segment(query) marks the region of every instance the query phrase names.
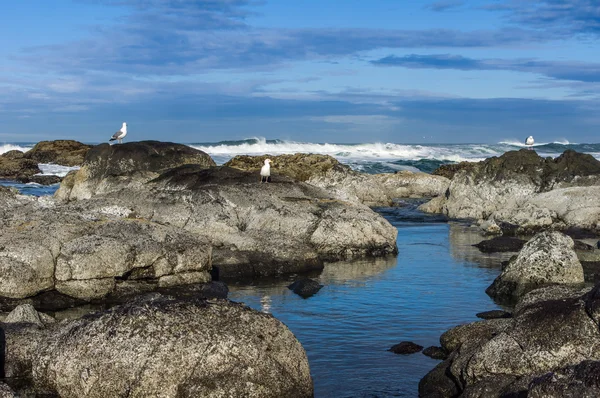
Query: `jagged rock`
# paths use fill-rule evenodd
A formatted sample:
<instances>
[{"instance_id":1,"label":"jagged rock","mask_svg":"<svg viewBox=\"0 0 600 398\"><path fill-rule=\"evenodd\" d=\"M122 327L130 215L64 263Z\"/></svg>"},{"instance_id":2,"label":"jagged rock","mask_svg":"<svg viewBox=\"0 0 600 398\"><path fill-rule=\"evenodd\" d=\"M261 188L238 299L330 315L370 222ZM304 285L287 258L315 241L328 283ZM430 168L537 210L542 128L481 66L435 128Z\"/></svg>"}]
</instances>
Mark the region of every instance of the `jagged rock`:
<instances>
[{"instance_id":1,"label":"jagged rock","mask_svg":"<svg viewBox=\"0 0 600 398\"><path fill-rule=\"evenodd\" d=\"M574 245L572 238L558 232L544 232L537 235L528 242L519 253L516 259L507 266L486 291L492 297L500 301L510 302L517 299L526 293L536 288L551 284L579 284L584 282L584 276L582 266L573 249Z\"/></svg>"},{"instance_id":2,"label":"jagged rock","mask_svg":"<svg viewBox=\"0 0 600 398\"><path fill-rule=\"evenodd\" d=\"M303 298L307 298L312 296L318 292L323 286L316 281L308 278L303 278L296 281L289 285L288 284L288 288Z\"/></svg>"},{"instance_id":3,"label":"jagged rock","mask_svg":"<svg viewBox=\"0 0 600 398\"><path fill-rule=\"evenodd\" d=\"M212 159L205 153L185 145L165 142L149 141L131 142L119 145L100 144L92 148L87 152L81 169L73 173L68 174L55 196L63 200L70 200L87 199L97 194L110 192L126 188L138 187L157 177L166 170L186 164L195 164L204 167L211 167L216 165Z\"/></svg>"},{"instance_id":4,"label":"jagged rock","mask_svg":"<svg viewBox=\"0 0 600 398\"><path fill-rule=\"evenodd\" d=\"M479 318L487 320L490 319L510 318L512 317L512 313L502 310L490 310L492 311L487 311L478 313L475 315Z\"/></svg>"},{"instance_id":5,"label":"jagged rock","mask_svg":"<svg viewBox=\"0 0 600 398\"><path fill-rule=\"evenodd\" d=\"M521 250L523 246L527 241L520 239L512 237L499 236L488 240L481 241L480 243L473 245L478 248L481 252L485 253L508 252L517 252Z\"/></svg>"},{"instance_id":6,"label":"jagged rock","mask_svg":"<svg viewBox=\"0 0 600 398\"><path fill-rule=\"evenodd\" d=\"M421 207L424 211L441 212L452 218L494 219L497 223L506 222L518 225L522 232L531 232L549 228L564 229L571 227L580 227L596 231L600 230L600 203L596 200L600 192L600 162L589 155L568 150L556 159L545 159L530 150L508 152L499 157L493 157L457 172L450 185L447 195L435 199L435 202Z\"/></svg>"},{"instance_id":7,"label":"jagged rock","mask_svg":"<svg viewBox=\"0 0 600 398\"><path fill-rule=\"evenodd\" d=\"M30 150L25 153L25 157L39 163L49 163L67 166L77 166L81 165L87 152L92 146L84 144L80 142L72 140L57 140L53 141L41 141L38 143Z\"/></svg>"},{"instance_id":8,"label":"jagged rock","mask_svg":"<svg viewBox=\"0 0 600 398\"><path fill-rule=\"evenodd\" d=\"M403 341L393 346L388 350L396 354L408 355L420 352L423 350L423 346L416 344L412 342Z\"/></svg>"},{"instance_id":9,"label":"jagged rock","mask_svg":"<svg viewBox=\"0 0 600 398\"><path fill-rule=\"evenodd\" d=\"M464 161L459 163L449 164L442 165L432 172L433 176L434 175L442 176L451 180L452 180L455 175L459 172L463 170L467 170L468 171L476 167L477 163Z\"/></svg>"},{"instance_id":10,"label":"jagged rock","mask_svg":"<svg viewBox=\"0 0 600 398\"><path fill-rule=\"evenodd\" d=\"M433 359L443 360L447 359L448 355L448 354L443 348L434 346L431 346L426 348L421 352L425 355Z\"/></svg>"},{"instance_id":11,"label":"jagged rock","mask_svg":"<svg viewBox=\"0 0 600 398\"><path fill-rule=\"evenodd\" d=\"M36 394L68 397L112 397L123 396L204 397L233 396L260 397L313 397L313 388L307 358L303 348L287 327L270 315L258 312L243 305L223 300L184 300L153 293L103 312L91 314L77 320L63 322L47 329L12 327L6 329L7 347L6 358L7 376L30 379Z\"/></svg>"}]
</instances>

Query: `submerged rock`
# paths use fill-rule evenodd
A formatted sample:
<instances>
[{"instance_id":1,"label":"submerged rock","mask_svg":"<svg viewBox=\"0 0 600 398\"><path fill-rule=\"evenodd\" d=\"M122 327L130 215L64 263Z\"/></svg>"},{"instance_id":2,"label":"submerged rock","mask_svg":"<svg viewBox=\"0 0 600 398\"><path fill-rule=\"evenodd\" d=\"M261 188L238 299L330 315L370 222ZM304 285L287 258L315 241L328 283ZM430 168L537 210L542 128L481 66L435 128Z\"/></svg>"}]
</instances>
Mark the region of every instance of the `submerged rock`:
<instances>
[{"instance_id":1,"label":"submerged rock","mask_svg":"<svg viewBox=\"0 0 600 398\"><path fill-rule=\"evenodd\" d=\"M35 394L65 397L112 397L123 396L206 397L235 396L258 397L313 397L313 389L308 362L304 349L286 326L271 316L225 300L184 300L153 294L103 312L95 313L74 321L62 322L49 329L13 328L6 329L7 343L6 362L10 381L17 377L31 379ZM27 350L22 344L29 340Z\"/></svg>"},{"instance_id":2,"label":"submerged rock","mask_svg":"<svg viewBox=\"0 0 600 398\"><path fill-rule=\"evenodd\" d=\"M485 253L508 252L517 252L521 250L523 246L527 241L520 239L512 237L499 236L488 240L485 240L477 244L473 245L478 248L481 252Z\"/></svg>"},{"instance_id":3,"label":"submerged rock","mask_svg":"<svg viewBox=\"0 0 600 398\"><path fill-rule=\"evenodd\" d=\"M558 232L544 232L537 235L528 242L519 253L515 260L509 263L486 291L492 297L500 301L510 302L517 299L526 293L536 288L552 284L579 284L584 282L583 268L574 251L574 244L571 238Z\"/></svg>"},{"instance_id":4,"label":"submerged rock","mask_svg":"<svg viewBox=\"0 0 600 398\"><path fill-rule=\"evenodd\" d=\"M57 140L53 141L42 141L38 143L30 150L25 153L25 157L39 163L49 163L67 166L79 166L83 163L86 153L93 146L84 144L80 142L72 140Z\"/></svg>"},{"instance_id":5,"label":"submerged rock","mask_svg":"<svg viewBox=\"0 0 600 398\"><path fill-rule=\"evenodd\" d=\"M420 352L423 350L423 346L413 343L414 342L403 341L393 346L387 350L397 354L408 355Z\"/></svg>"},{"instance_id":6,"label":"submerged rock","mask_svg":"<svg viewBox=\"0 0 600 398\"><path fill-rule=\"evenodd\" d=\"M304 298L310 297L317 293L323 286L316 281L308 278L304 278L299 280L298 280L287 286L291 290L295 293Z\"/></svg>"}]
</instances>

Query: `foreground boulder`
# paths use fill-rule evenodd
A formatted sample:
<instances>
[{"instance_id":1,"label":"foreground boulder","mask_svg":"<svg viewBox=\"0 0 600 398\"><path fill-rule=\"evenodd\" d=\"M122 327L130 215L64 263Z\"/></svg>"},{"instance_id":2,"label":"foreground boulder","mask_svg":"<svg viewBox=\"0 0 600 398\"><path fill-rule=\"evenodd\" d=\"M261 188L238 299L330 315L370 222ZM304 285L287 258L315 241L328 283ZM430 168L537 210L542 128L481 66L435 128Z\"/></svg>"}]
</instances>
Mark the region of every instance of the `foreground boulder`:
<instances>
[{"instance_id":1,"label":"foreground boulder","mask_svg":"<svg viewBox=\"0 0 600 398\"><path fill-rule=\"evenodd\" d=\"M600 162L591 156L568 150L555 159L544 159L531 150L509 151L499 157L493 157L469 167L463 168L455 174L445 196L441 196L421 207L423 211L443 213L452 218L469 218L479 220L493 220L517 225L522 231L527 233L549 228L565 230L571 226L600 231L600 203L596 200L600 192Z\"/></svg>"},{"instance_id":2,"label":"foreground boulder","mask_svg":"<svg viewBox=\"0 0 600 398\"><path fill-rule=\"evenodd\" d=\"M544 232L537 235L526 243L515 259L509 263L486 291L490 296L500 301L510 302L515 300L531 290L547 285L556 284L580 284L584 282L584 275L582 266L574 250L574 242L570 237L558 232Z\"/></svg>"},{"instance_id":3,"label":"foreground boulder","mask_svg":"<svg viewBox=\"0 0 600 398\"><path fill-rule=\"evenodd\" d=\"M447 178L419 172L401 171L394 173L389 173L372 175L357 172L328 155L302 154L293 155L265 156L237 156L224 165L246 171L258 173L265 159L270 158L272 162L272 172L281 175L287 176L299 181L304 181L312 185L323 188L335 194L337 198L347 201L362 203L369 206L392 206L396 198L416 198L431 197L442 195L447 189L450 182Z\"/></svg>"},{"instance_id":4,"label":"foreground boulder","mask_svg":"<svg viewBox=\"0 0 600 398\"><path fill-rule=\"evenodd\" d=\"M25 153L25 157L38 163L49 163L72 167L73 166L79 166L83 163L86 153L93 146L84 144L80 142L72 140L56 140L54 141L42 141L38 143L30 150Z\"/></svg>"},{"instance_id":5,"label":"foreground boulder","mask_svg":"<svg viewBox=\"0 0 600 398\"><path fill-rule=\"evenodd\" d=\"M599 286L582 294L581 290L564 287L551 287L535 290L528 294L517 307L513 319L500 319L481 321L451 329L441 337L442 347L451 353L447 359L422 379L419 388L421 396L451 397L460 395L493 397L510 396L562 396L540 394L555 387L557 391L561 391L560 380L561 374L566 374L576 384L588 384L589 392L593 392L590 373L583 372L576 376L569 376L561 368L580 365L581 369L587 367L582 362L600 360L600 337L599 328L600 314ZM537 379L549 372L557 372L559 384L553 387L546 381ZM455 389L447 388L453 384ZM531 395L526 395L530 388Z\"/></svg>"},{"instance_id":6,"label":"foreground boulder","mask_svg":"<svg viewBox=\"0 0 600 398\"><path fill-rule=\"evenodd\" d=\"M249 397L313 397L313 389L308 362L304 349L287 327L270 315L258 312L243 305L223 300L185 300L154 294L105 311L43 329L21 325L6 328L6 359L7 381L16 385L24 378L29 380L35 394L64 397L117 397L121 396L202 397L242 396Z\"/></svg>"},{"instance_id":7,"label":"foreground boulder","mask_svg":"<svg viewBox=\"0 0 600 398\"><path fill-rule=\"evenodd\" d=\"M165 142L149 141L142 141L116 145L102 144L94 147L86 153L85 159L81 169L68 175L55 195L64 200L70 200L87 199L97 194L111 192L120 189L138 187L144 183L159 176L161 172L179 166L189 164L195 164L204 168L216 166L208 154L185 145Z\"/></svg>"}]
</instances>

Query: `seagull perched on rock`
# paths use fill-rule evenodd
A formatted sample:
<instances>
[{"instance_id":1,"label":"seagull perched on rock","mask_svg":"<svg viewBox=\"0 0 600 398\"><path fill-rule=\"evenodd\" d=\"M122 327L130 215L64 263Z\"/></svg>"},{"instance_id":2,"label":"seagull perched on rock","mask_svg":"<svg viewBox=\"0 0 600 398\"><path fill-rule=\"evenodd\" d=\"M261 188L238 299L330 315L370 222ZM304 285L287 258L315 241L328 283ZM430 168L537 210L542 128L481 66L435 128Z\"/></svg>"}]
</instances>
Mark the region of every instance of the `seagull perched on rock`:
<instances>
[{"instance_id":1,"label":"seagull perched on rock","mask_svg":"<svg viewBox=\"0 0 600 398\"><path fill-rule=\"evenodd\" d=\"M264 160L264 164L261 169L260 173L261 177L261 182L271 182L270 173L270 164L271 160L269 159Z\"/></svg>"},{"instance_id":2,"label":"seagull perched on rock","mask_svg":"<svg viewBox=\"0 0 600 398\"><path fill-rule=\"evenodd\" d=\"M525 142L526 145L530 146L534 145L534 141L535 143L533 136L529 136L529 138L528 136Z\"/></svg>"},{"instance_id":3,"label":"seagull perched on rock","mask_svg":"<svg viewBox=\"0 0 600 398\"><path fill-rule=\"evenodd\" d=\"M127 123L123 122L121 129L114 134L109 141L113 141L117 140L118 143L122 143L122 139L126 136L127 132Z\"/></svg>"}]
</instances>

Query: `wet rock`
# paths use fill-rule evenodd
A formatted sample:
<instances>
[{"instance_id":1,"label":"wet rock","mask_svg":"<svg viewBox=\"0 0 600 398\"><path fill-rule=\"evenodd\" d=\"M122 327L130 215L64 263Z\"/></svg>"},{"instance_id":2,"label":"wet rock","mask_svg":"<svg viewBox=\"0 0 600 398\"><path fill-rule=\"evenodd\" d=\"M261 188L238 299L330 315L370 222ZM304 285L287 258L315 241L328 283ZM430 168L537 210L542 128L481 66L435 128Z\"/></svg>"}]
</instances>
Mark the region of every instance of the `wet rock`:
<instances>
[{"instance_id":1,"label":"wet rock","mask_svg":"<svg viewBox=\"0 0 600 398\"><path fill-rule=\"evenodd\" d=\"M423 346L413 343L414 342L403 341L391 347L388 351L390 351L396 354L407 355L417 353L422 351L423 350Z\"/></svg>"},{"instance_id":2,"label":"wet rock","mask_svg":"<svg viewBox=\"0 0 600 398\"><path fill-rule=\"evenodd\" d=\"M510 262L507 266L486 291L488 295L502 302L513 302L528 292L536 288L552 284L579 284L584 282L583 269L573 249L574 245L572 238L558 232L542 232L527 242L514 261Z\"/></svg>"},{"instance_id":3,"label":"wet rock","mask_svg":"<svg viewBox=\"0 0 600 398\"><path fill-rule=\"evenodd\" d=\"M213 396L284 397L313 397L313 388L307 359L303 348L286 326L271 316L253 310L243 305L223 300L184 300L156 294L152 294L106 311L88 315L78 320L62 322L47 330L19 329L7 330L7 363L11 376L31 379L35 394L67 397L80 397L83 391L89 397L144 396L182 397ZM25 337L34 345L24 350Z\"/></svg>"},{"instance_id":4,"label":"wet rock","mask_svg":"<svg viewBox=\"0 0 600 398\"><path fill-rule=\"evenodd\" d=\"M434 346L431 346L426 348L421 352L425 355L433 359L444 360L448 357L448 354L443 348Z\"/></svg>"},{"instance_id":5,"label":"wet rock","mask_svg":"<svg viewBox=\"0 0 600 398\"><path fill-rule=\"evenodd\" d=\"M510 318L512 317L512 313L502 310L490 310L492 311L487 311L478 313L475 315L479 318L484 319L495 319L506 318Z\"/></svg>"},{"instance_id":6,"label":"wet rock","mask_svg":"<svg viewBox=\"0 0 600 398\"><path fill-rule=\"evenodd\" d=\"M308 278L304 278L294 282L288 286L289 289L303 298L307 298L312 296L318 292L323 286L316 281Z\"/></svg>"},{"instance_id":7,"label":"wet rock","mask_svg":"<svg viewBox=\"0 0 600 398\"><path fill-rule=\"evenodd\" d=\"M77 166L81 165L87 152L92 146L84 144L80 142L72 140L57 140L53 141L42 141L38 143L30 150L25 153L25 157L39 163L49 163L67 166Z\"/></svg>"},{"instance_id":8,"label":"wet rock","mask_svg":"<svg viewBox=\"0 0 600 398\"><path fill-rule=\"evenodd\" d=\"M215 166L214 161L205 153L185 145L165 142L149 141L140 141L116 145L102 144L94 147L87 151L82 167L75 173L69 174L56 194L58 198L65 200L87 199L99 193L105 193L127 188L137 187L157 177L166 170L188 164L195 164L205 168Z\"/></svg>"},{"instance_id":9,"label":"wet rock","mask_svg":"<svg viewBox=\"0 0 600 398\"><path fill-rule=\"evenodd\" d=\"M478 248L481 252L485 253L508 252L517 252L521 250L523 246L527 241L512 237L500 236L487 240L485 240L477 244L473 245Z\"/></svg>"}]
</instances>

